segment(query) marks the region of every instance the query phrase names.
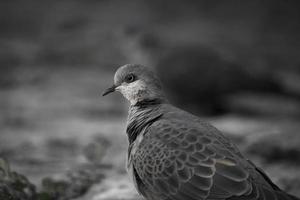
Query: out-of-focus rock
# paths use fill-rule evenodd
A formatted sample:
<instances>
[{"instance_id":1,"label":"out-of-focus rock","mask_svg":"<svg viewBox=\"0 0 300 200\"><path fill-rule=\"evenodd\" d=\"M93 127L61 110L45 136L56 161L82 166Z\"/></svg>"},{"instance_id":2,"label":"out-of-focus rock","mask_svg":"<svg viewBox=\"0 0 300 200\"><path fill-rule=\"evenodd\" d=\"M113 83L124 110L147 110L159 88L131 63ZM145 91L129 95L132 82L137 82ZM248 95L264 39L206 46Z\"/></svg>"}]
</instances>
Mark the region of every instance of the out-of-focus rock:
<instances>
[{"instance_id":1,"label":"out-of-focus rock","mask_svg":"<svg viewBox=\"0 0 300 200\"><path fill-rule=\"evenodd\" d=\"M91 165L83 165L68 172L64 178L56 179L48 177L43 179L42 184L42 190L39 194L40 197L47 199L66 200L75 198L79 197L83 195L95 184L100 182L105 177L101 168Z\"/></svg>"},{"instance_id":2,"label":"out-of-focus rock","mask_svg":"<svg viewBox=\"0 0 300 200\"><path fill-rule=\"evenodd\" d=\"M120 200L141 200L143 199L137 192L132 181L129 178L127 174L125 175L117 175L113 174L110 178L103 181L102 184L98 185L92 189L92 193L86 196L79 200L105 200L109 199Z\"/></svg>"},{"instance_id":3,"label":"out-of-focus rock","mask_svg":"<svg viewBox=\"0 0 300 200\"><path fill-rule=\"evenodd\" d=\"M93 141L88 144L88 145L84 147L83 152L86 159L90 162L94 164L98 165L102 163L102 159L106 154L107 150L111 144L111 142L105 137L104 137L100 134L95 137L94 137Z\"/></svg>"},{"instance_id":4,"label":"out-of-focus rock","mask_svg":"<svg viewBox=\"0 0 300 200\"><path fill-rule=\"evenodd\" d=\"M11 171L11 170L7 162L0 158L0 199L21 200L19 199L26 200L35 200L36 198L36 193L35 186L29 182L29 181L25 176L15 172Z\"/></svg>"},{"instance_id":5,"label":"out-of-focus rock","mask_svg":"<svg viewBox=\"0 0 300 200\"><path fill-rule=\"evenodd\" d=\"M300 190L299 192L300 184L300 180L299 176L300 174L295 175L295 177L291 178L281 178L279 181L281 185L283 185L282 189L289 192L290 193L298 197L300 196ZM297 176L299 177L296 177Z\"/></svg>"},{"instance_id":6,"label":"out-of-focus rock","mask_svg":"<svg viewBox=\"0 0 300 200\"><path fill-rule=\"evenodd\" d=\"M223 59L214 49L201 46L202 45L176 46L158 61L157 68L166 89L171 95L173 101L179 105L182 105L191 110L191 111L196 109L202 111L202 113L217 113L225 110L223 100L224 96L242 91L274 91L278 90L277 84L271 78L260 72L253 72L238 64Z\"/></svg>"},{"instance_id":7,"label":"out-of-focus rock","mask_svg":"<svg viewBox=\"0 0 300 200\"><path fill-rule=\"evenodd\" d=\"M265 163L263 167L263 168L267 173L273 182L277 185L282 189L290 194L294 195L298 197L300 196L299 186L300 182L300 175L299 166L288 163L281 161L276 162L278 163Z\"/></svg>"},{"instance_id":8,"label":"out-of-focus rock","mask_svg":"<svg viewBox=\"0 0 300 200\"><path fill-rule=\"evenodd\" d=\"M300 139L298 129L291 129L286 130L285 132L281 132L277 134L272 134L264 136L257 138L257 140L250 143L246 149L247 153L258 156L264 160L269 163L280 162L287 162L293 164L300 164L300 148L299 150L300 143Z\"/></svg>"},{"instance_id":9,"label":"out-of-focus rock","mask_svg":"<svg viewBox=\"0 0 300 200\"><path fill-rule=\"evenodd\" d=\"M300 97L300 69L297 71L284 71L282 70L275 72L276 78L285 92L291 95L297 96Z\"/></svg>"},{"instance_id":10,"label":"out-of-focus rock","mask_svg":"<svg viewBox=\"0 0 300 200\"><path fill-rule=\"evenodd\" d=\"M225 101L227 105L226 108L228 111L240 113L245 114L261 115L276 116L281 116L300 117L300 103L296 98L288 97L283 95L273 94L251 93L240 93L227 96Z\"/></svg>"},{"instance_id":11,"label":"out-of-focus rock","mask_svg":"<svg viewBox=\"0 0 300 200\"><path fill-rule=\"evenodd\" d=\"M75 139L70 138L64 139L57 138L53 138L48 140L46 145L47 149L47 153L49 157L54 159L56 158L69 157L73 157L77 155L78 154L80 145L79 145L77 140Z\"/></svg>"},{"instance_id":12,"label":"out-of-focus rock","mask_svg":"<svg viewBox=\"0 0 300 200\"><path fill-rule=\"evenodd\" d=\"M37 147L32 143L28 141L22 143L17 146L13 147L4 147L0 148L0 157L1 157L12 162L20 163L25 164L30 164L30 162L34 162L34 160L37 160L37 156L36 158L37 152Z\"/></svg>"}]
</instances>

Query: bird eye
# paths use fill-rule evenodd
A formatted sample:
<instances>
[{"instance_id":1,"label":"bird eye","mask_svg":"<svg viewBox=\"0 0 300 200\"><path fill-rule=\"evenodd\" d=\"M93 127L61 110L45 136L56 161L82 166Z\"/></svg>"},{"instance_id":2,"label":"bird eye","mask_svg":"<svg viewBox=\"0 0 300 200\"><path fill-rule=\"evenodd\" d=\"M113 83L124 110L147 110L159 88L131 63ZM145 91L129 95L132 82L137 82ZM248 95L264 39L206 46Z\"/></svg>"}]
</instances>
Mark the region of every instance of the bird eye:
<instances>
[{"instance_id":1,"label":"bird eye","mask_svg":"<svg viewBox=\"0 0 300 200\"><path fill-rule=\"evenodd\" d=\"M130 83L134 81L135 80L135 76L132 74L130 74L125 77L125 82Z\"/></svg>"}]
</instances>

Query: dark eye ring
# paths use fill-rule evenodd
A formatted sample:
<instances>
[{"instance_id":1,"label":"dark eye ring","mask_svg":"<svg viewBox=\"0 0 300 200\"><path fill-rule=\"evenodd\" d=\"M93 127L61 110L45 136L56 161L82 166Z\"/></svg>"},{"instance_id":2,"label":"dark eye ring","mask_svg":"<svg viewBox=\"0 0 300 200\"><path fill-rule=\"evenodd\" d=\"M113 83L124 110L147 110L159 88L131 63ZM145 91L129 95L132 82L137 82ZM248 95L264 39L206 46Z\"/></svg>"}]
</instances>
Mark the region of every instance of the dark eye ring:
<instances>
[{"instance_id":1,"label":"dark eye ring","mask_svg":"<svg viewBox=\"0 0 300 200\"><path fill-rule=\"evenodd\" d=\"M125 80L127 83L131 83L131 82L135 81L135 76L132 74L130 74L126 76Z\"/></svg>"}]
</instances>

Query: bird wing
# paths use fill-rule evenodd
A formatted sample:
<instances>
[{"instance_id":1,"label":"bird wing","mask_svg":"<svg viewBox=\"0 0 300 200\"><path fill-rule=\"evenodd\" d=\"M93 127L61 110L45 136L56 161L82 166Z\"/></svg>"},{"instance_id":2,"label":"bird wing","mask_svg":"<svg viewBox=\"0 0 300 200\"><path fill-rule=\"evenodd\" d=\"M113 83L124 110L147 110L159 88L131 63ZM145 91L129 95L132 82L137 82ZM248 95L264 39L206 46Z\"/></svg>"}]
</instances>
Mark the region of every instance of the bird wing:
<instances>
[{"instance_id":1,"label":"bird wing","mask_svg":"<svg viewBox=\"0 0 300 200\"><path fill-rule=\"evenodd\" d=\"M251 167L238 151L227 139L210 127L192 122L188 124L180 120L170 120L162 119L155 122L144 131L143 139L139 144L133 156L133 167L142 185L150 191L153 199L184 200L219 199L219 200L232 198L242 196L247 196L249 200L259 198L261 191L251 179ZM270 192L271 200L277 198ZM147 193L145 190L140 193ZM270 198L260 198L264 200Z\"/></svg>"}]
</instances>

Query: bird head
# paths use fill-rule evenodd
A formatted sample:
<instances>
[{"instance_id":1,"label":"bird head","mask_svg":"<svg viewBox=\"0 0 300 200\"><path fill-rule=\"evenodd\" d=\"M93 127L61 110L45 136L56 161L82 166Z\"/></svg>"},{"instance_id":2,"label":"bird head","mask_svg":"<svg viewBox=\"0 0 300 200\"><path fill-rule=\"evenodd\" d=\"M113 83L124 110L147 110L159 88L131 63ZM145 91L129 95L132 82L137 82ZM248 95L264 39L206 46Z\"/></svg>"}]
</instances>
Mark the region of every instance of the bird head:
<instances>
[{"instance_id":1,"label":"bird head","mask_svg":"<svg viewBox=\"0 0 300 200\"><path fill-rule=\"evenodd\" d=\"M104 96L115 91L119 92L129 101L131 105L135 105L138 101L139 102L146 100L164 100L164 95L162 89L160 80L157 77L154 72L153 72L148 68L141 65L133 64L127 64L120 67L116 72L114 78L114 82L113 86L107 89L103 92L103 96Z\"/></svg>"}]
</instances>

